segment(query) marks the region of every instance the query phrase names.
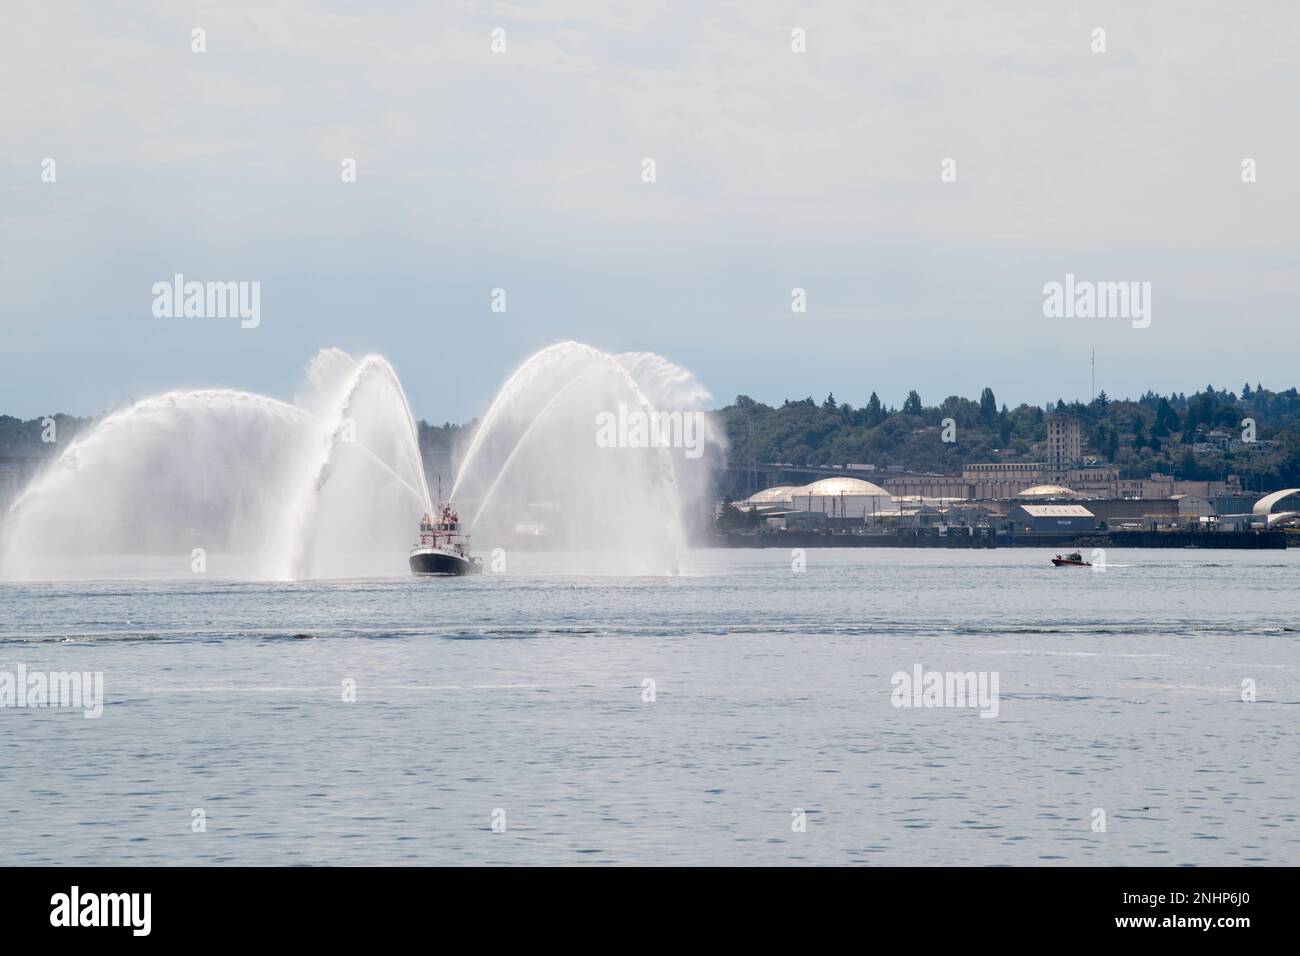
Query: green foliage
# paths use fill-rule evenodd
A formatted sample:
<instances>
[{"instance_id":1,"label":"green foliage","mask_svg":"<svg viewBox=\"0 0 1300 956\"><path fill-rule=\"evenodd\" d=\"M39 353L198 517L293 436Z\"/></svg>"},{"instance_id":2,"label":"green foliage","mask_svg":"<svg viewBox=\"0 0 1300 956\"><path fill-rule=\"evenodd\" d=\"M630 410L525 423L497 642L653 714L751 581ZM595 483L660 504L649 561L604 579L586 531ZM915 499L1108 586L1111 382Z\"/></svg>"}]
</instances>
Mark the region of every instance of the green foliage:
<instances>
[{"instance_id":1,"label":"green foliage","mask_svg":"<svg viewBox=\"0 0 1300 956\"><path fill-rule=\"evenodd\" d=\"M829 395L821 405L809 397L772 407L743 395L717 413L728 437L733 470L721 490L740 496L741 474L751 462L786 462L800 466L869 463L882 467L897 465L916 472L958 473L964 463L1000 461L1042 461L1046 429L1044 408L1026 405L998 408L992 389L985 388L977 401L950 395L937 406L924 406L916 390L910 391L901 410L885 406L874 391L860 409ZM1237 474L1247 489L1269 490L1300 485L1300 395L1295 387L1276 393L1258 384L1241 388L1241 396L1209 386L1193 395L1146 393L1136 401L1111 399L1103 392L1091 403L1056 401L1053 411L1079 418L1087 457L1114 464L1124 478L1143 478L1158 472L1189 480L1222 480ZM0 414L0 456L52 456L96 420L56 414L58 444L41 442L42 419L22 420ZM455 454L478 423L433 425L419 422L420 445L428 471L449 480ZM1209 441L1209 432L1225 431L1229 439L1240 439L1244 418L1255 420L1257 446L1230 440L1223 448ZM956 443L941 442L941 422L950 417L956 422ZM1195 451L1193 444L1211 445Z\"/></svg>"},{"instance_id":2,"label":"green foliage","mask_svg":"<svg viewBox=\"0 0 1300 956\"><path fill-rule=\"evenodd\" d=\"M0 415L0 456L39 456L52 455L66 447L67 443L81 431L94 423L94 419L57 414L49 417L54 419L56 442L48 443L42 441L44 426L42 418L24 421L8 415Z\"/></svg>"},{"instance_id":3,"label":"green foliage","mask_svg":"<svg viewBox=\"0 0 1300 956\"><path fill-rule=\"evenodd\" d=\"M722 530L755 530L761 523L762 519L756 511L742 511L730 502L725 502L716 522L716 527Z\"/></svg>"},{"instance_id":4,"label":"green foliage","mask_svg":"<svg viewBox=\"0 0 1300 956\"><path fill-rule=\"evenodd\" d=\"M925 407L914 389L900 411L884 407L874 391L860 410L844 402L787 401L775 409L745 396L718 412L729 439L730 461L739 474L753 462L779 462L802 466L871 463L883 468L894 464L912 471L954 474L966 463L1000 461L1042 461L1046 427L1045 409L1026 405L998 410L992 390L985 388L977 402L951 395L938 406ZM1112 399L1103 392L1091 403L1056 401L1052 411L1080 419L1085 458L1116 465L1123 478L1145 478L1157 472L1189 480L1222 480L1238 474L1247 488L1266 489L1300 485L1300 396L1295 388L1276 393L1257 385L1237 395L1209 387L1194 395L1145 393L1138 401ZM1255 419L1258 439L1277 445L1261 447L1232 443L1227 449L1193 452L1192 444L1206 442L1209 431L1222 430L1238 440L1244 417ZM940 422L951 417L957 425L955 444L940 441ZM739 495L742 478L737 474L724 490Z\"/></svg>"}]
</instances>

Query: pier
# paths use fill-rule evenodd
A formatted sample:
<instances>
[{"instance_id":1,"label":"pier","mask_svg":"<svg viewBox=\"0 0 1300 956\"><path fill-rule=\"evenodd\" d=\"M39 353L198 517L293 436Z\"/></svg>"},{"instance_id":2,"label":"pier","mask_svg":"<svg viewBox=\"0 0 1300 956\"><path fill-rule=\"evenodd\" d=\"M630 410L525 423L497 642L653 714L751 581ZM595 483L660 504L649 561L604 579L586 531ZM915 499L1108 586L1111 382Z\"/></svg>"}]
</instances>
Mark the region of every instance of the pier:
<instances>
[{"instance_id":1,"label":"pier","mask_svg":"<svg viewBox=\"0 0 1300 956\"><path fill-rule=\"evenodd\" d=\"M922 548L977 549L1009 548L1075 549L1096 548L1250 550L1285 550L1288 546L1288 534L1279 530L1217 531L1122 531L1073 533L995 532L989 528L950 528L942 534L935 528L919 528L886 533L863 533L840 531L793 531L781 530L731 531L718 534L713 541L716 546L734 548Z\"/></svg>"}]
</instances>

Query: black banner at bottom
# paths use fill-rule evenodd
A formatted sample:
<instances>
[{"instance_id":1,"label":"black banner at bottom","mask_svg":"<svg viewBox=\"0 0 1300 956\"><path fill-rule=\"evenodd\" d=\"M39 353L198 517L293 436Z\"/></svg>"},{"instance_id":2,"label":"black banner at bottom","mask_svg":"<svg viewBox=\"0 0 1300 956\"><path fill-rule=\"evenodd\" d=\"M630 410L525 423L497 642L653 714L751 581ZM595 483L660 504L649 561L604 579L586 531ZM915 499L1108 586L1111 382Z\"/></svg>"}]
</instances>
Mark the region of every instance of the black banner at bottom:
<instances>
[{"instance_id":1,"label":"black banner at bottom","mask_svg":"<svg viewBox=\"0 0 1300 956\"><path fill-rule=\"evenodd\" d=\"M1261 930L1277 933L1288 924L1295 869L974 869L537 869L13 868L0 870L0 911L6 944L27 939L56 943L73 935L78 943L105 941L344 943L474 927L495 943L503 933L578 934L611 923L655 938L662 920L695 922L734 939L766 934L785 920L815 919L817 935L842 929L874 940L959 937L973 943L984 932L1047 931L1054 940L1105 937L1185 940L1194 935L1230 945Z\"/></svg>"}]
</instances>

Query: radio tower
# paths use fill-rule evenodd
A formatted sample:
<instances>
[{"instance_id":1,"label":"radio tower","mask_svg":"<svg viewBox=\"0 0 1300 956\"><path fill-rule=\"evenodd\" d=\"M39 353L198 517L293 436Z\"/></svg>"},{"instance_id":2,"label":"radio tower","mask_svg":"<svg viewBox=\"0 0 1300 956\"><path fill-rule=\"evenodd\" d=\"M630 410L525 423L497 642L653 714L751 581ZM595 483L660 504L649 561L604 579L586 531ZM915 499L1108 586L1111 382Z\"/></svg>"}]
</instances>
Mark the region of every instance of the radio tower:
<instances>
[{"instance_id":1,"label":"radio tower","mask_svg":"<svg viewBox=\"0 0 1300 956\"><path fill-rule=\"evenodd\" d=\"M1095 403L1096 397L1095 374L1095 348L1093 348L1091 354L1091 388L1092 392L1091 399Z\"/></svg>"}]
</instances>

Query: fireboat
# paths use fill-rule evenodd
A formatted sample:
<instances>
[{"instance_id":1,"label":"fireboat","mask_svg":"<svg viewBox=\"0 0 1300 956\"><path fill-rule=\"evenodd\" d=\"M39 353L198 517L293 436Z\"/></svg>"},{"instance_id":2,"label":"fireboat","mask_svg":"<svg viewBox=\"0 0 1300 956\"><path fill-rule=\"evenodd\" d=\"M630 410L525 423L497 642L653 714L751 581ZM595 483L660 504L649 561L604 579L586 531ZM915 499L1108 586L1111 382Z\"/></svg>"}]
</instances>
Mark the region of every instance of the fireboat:
<instances>
[{"instance_id":1,"label":"fireboat","mask_svg":"<svg viewBox=\"0 0 1300 956\"><path fill-rule=\"evenodd\" d=\"M418 542L409 555L409 566L413 573L427 575L463 575L482 572L482 560L471 556L468 551L469 536L461 533L458 514L450 509L449 505L443 504L437 522L426 513L421 520Z\"/></svg>"}]
</instances>

